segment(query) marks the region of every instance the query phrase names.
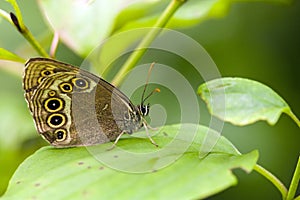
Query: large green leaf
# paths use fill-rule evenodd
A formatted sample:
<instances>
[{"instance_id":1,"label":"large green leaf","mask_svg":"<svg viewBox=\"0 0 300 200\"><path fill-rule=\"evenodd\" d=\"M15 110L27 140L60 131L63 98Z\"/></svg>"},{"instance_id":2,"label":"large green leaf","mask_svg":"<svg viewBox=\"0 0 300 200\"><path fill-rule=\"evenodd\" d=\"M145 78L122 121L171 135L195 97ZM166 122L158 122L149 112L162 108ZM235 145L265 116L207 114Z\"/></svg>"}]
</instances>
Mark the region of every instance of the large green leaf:
<instances>
[{"instance_id":1,"label":"large green leaf","mask_svg":"<svg viewBox=\"0 0 300 200\"><path fill-rule=\"evenodd\" d=\"M203 84L199 87L198 92L206 103L211 114L220 118L225 121L230 122L236 125L245 125L253 123L259 120L264 120L272 125L276 123L282 113L286 113L297 121L290 108L286 102L275 92L272 89L265 85L256 81L242 78L219 78L221 79L216 79ZM225 102L219 102L221 98Z\"/></svg>"},{"instance_id":2,"label":"large green leaf","mask_svg":"<svg viewBox=\"0 0 300 200\"><path fill-rule=\"evenodd\" d=\"M92 148L101 148L99 154L92 156L90 148L80 148L58 149L51 147L45 147L39 150L22 163L17 170L10 181L8 189L2 198L3 199L114 199L188 199L205 198L223 190L237 183L236 177L232 175L232 169L237 168L241 168L248 172L252 170L258 158L258 153L255 151L241 156L229 141L221 137L212 151L205 158L199 159L199 149L208 130L208 128L201 126L189 124L180 125L164 126L153 139L157 142L160 147L158 148L151 144L148 139L134 138L121 139L117 145L127 151L135 152L132 157L122 158L120 148L116 148L110 151L107 151L111 144L109 143L100 145ZM131 173L118 170L116 163L123 165L129 168L145 167L152 170L146 173ZM188 137L193 136L193 130L197 130L195 137L189 147L181 155L178 150L186 143L189 143ZM176 146L166 154L162 153L172 142L177 142ZM133 157L137 155L141 155L146 158L142 161L137 163ZM177 131L181 128L185 137L179 137ZM156 157L147 158L149 152L155 153ZM103 162L108 163L105 158L110 158L111 164L106 166ZM165 167L157 168L160 163L166 164ZM172 162L164 163L170 157ZM99 159L103 157L105 161ZM97 157L100 162L95 159Z\"/></svg>"},{"instance_id":3,"label":"large green leaf","mask_svg":"<svg viewBox=\"0 0 300 200\"><path fill-rule=\"evenodd\" d=\"M213 18L219 18L227 15L229 11L232 4L239 2L258 2L275 3L290 4L293 0L200 0L188 0L175 14L169 22L167 26L169 28L180 28L197 25L205 20ZM114 31L123 31L132 29L136 28L151 27L157 20L163 12L170 0L166 0L164 1L159 1L155 4L145 5L145 3L141 3L132 5L121 11L117 18L116 22L114 26Z\"/></svg>"},{"instance_id":4,"label":"large green leaf","mask_svg":"<svg viewBox=\"0 0 300 200\"><path fill-rule=\"evenodd\" d=\"M21 78L16 76L13 74L4 70L0 70L0 89L1 93L0 104L0 149L7 149L14 150L21 149L21 145L26 141L34 136L38 135L34 128L33 122L27 107L24 97L24 93L21 86L22 82Z\"/></svg>"},{"instance_id":5,"label":"large green leaf","mask_svg":"<svg viewBox=\"0 0 300 200\"><path fill-rule=\"evenodd\" d=\"M47 20L65 43L75 51L81 55L85 56L105 39L108 35L112 28L115 17L122 9L126 8L126 5L131 4L135 0L126 0L128 1L121 0L105 1L101 0L89 1L83 1L63 0L58 3L50 0L40 0L39 3Z\"/></svg>"},{"instance_id":6,"label":"large green leaf","mask_svg":"<svg viewBox=\"0 0 300 200\"><path fill-rule=\"evenodd\" d=\"M149 0L138 1L132 0L113 0L109 1L105 0L83 1L63 0L59 3L49 0L38 0L44 15L55 31L59 33L62 40L76 52L83 56L85 56L104 41L103 40L117 32L146 27L152 27L172 0L161 0L163 1ZM221 17L227 14L231 5L236 2L258 2L256 1L271 3L283 3L288 4L293 0L200 0L189 0L177 11L168 24L168 28L178 28L190 26L198 24L205 20L212 18ZM125 40L124 43L118 43L117 48L124 49L128 45Z\"/></svg>"}]
</instances>

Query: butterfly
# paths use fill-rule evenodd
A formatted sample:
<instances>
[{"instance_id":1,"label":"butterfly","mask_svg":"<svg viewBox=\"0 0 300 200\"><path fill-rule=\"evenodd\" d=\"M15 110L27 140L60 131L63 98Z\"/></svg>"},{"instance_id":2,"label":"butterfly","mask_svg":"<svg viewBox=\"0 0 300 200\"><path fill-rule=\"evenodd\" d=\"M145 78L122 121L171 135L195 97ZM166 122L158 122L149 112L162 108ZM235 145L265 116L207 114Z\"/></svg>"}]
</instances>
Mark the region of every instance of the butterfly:
<instances>
[{"instance_id":1,"label":"butterfly","mask_svg":"<svg viewBox=\"0 0 300 200\"><path fill-rule=\"evenodd\" d=\"M130 134L144 127L151 142L157 146L148 133L148 125L144 117L148 115L149 111L149 104L145 105L145 100L155 92L159 92L159 89L153 90L145 99L144 96L147 84L145 86L142 97L142 101L140 105L136 106L130 101L128 97L110 83L99 77L89 72L74 66L48 58L32 58L26 61L23 79L23 88L25 92L25 98L35 123L36 128L40 135L53 146L60 147L88 146L114 141L114 146L123 134Z\"/></svg>"}]
</instances>

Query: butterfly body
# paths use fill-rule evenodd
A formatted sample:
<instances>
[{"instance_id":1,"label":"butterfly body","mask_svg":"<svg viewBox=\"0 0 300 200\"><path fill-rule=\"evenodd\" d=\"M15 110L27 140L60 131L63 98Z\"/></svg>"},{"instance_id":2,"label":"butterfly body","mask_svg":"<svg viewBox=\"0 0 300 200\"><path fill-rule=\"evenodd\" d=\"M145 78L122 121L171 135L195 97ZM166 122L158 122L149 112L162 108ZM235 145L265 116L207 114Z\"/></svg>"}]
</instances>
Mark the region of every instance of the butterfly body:
<instances>
[{"instance_id":1,"label":"butterfly body","mask_svg":"<svg viewBox=\"0 0 300 200\"><path fill-rule=\"evenodd\" d=\"M91 73L68 64L45 58L32 58L26 62L23 81L23 87L25 91L25 97L34 120L37 130L42 136L46 140L52 145L59 147L84 146L104 143L117 139L121 134L134 132L141 128L144 124L143 114L148 113L148 106L134 106L131 102L125 95L111 84Z\"/></svg>"}]
</instances>

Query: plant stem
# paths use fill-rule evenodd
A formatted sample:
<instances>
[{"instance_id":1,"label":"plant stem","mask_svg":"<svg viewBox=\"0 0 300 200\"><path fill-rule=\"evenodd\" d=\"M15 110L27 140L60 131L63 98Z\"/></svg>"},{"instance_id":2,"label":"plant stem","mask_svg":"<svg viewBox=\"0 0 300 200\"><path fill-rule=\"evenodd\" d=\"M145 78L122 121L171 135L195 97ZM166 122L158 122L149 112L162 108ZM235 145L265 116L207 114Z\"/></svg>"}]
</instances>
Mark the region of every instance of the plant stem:
<instances>
[{"instance_id":1,"label":"plant stem","mask_svg":"<svg viewBox=\"0 0 300 200\"><path fill-rule=\"evenodd\" d=\"M49 57L48 53L45 51L39 43L34 37L24 24L21 12L17 3L15 0L7 0L13 7L15 11L16 15L15 15L12 13L10 13L11 20L17 29L23 36L31 45L40 55L45 57Z\"/></svg>"},{"instance_id":2,"label":"plant stem","mask_svg":"<svg viewBox=\"0 0 300 200\"><path fill-rule=\"evenodd\" d=\"M17 4L16 0L7 0L12 6L14 8L16 15L16 16L18 20L19 25L21 29L24 29L25 27L22 16L21 11L19 8L18 4Z\"/></svg>"},{"instance_id":3,"label":"plant stem","mask_svg":"<svg viewBox=\"0 0 300 200\"><path fill-rule=\"evenodd\" d=\"M34 37L29 30L25 27L25 28L22 33L23 36L32 46L41 56L46 57L50 57L46 51L45 51L39 43Z\"/></svg>"},{"instance_id":4,"label":"plant stem","mask_svg":"<svg viewBox=\"0 0 300 200\"><path fill-rule=\"evenodd\" d=\"M298 196L293 200L300 200L300 195Z\"/></svg>"},{"instance_id":5,"label":"plant stem","mask_svg":"<svg viewBox=\"0 0 300 200\"><path fill-rule=\"evenodd\" d=\"M295 171L293 177L288 191L286 200L292 200L294 198L298 185L300 178L300 156L299 156Z\"/></svg>"},{"instance_id":6,"label":"plant stem","mask_svg":"<svg viewBox=\"0 0 300 200\"><path fill-rule=\"evenodd\" d=\"M294 113L289 109L286 113L287 114L295 121L299 128L300 128L300 121Z\"/></svg>"},{"instance_id":7,"label":"plant stem","mask_svg":"<svg viewBox=\"0 0 300 200\"><path fill-rule=\"evenodd\" d=\"M50 49L50 56L51 58L55 58L56 51L59 43L59 36L58 32L53 31L55 32L54 33Z\"/></svg>"},{"instance_id":8,"label":"plant stem","mask_svg":"<svg viewBox=\"0 0 300 200\"><path fill-rule=\"evenodd\" d=\"M112 82L112 84L116 86L120 84L121 83L123 79L125 74L136 65L136 64L144 54L146 52L147 48L151 43L157 36L161 31L161 28L165 27L168 22L181 5L187 1L185 0L172 0L158 20L154 25L153 27L140 43L138 46L121 68L120 70L114 78Z\"/></svg>"},{"instance_id":9,"label":"plant stem","mask_svg":"<svg viewBox=\"0 0 300 200\"><path fill-rule=\"evenodd\" d=\"M287 190L283 183L276 177L270 172L265 169L261 166L257 164L256 164L254 168L254 170L266 178L279 190L281 194L283 199L285 199L287 195Z\"/></svg>"}]
</instances>

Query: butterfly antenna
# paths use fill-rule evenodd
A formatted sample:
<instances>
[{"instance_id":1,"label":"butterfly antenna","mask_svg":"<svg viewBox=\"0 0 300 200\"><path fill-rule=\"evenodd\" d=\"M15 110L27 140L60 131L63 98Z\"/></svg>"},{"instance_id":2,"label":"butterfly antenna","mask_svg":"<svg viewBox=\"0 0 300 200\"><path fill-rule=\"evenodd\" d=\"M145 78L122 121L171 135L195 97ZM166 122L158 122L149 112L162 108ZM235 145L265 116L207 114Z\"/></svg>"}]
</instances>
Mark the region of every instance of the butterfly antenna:
<instances>
[{"instance_id":1,"label":"butterfly antenna","mask_svg":"<svg viewBox=\"0 0 300 200\"><path fill-rule=\"evenodd\" d=\"M158 88L156 88L144 98L141 105L143 105L146 100L154 93L156 92L160 92L160 89Z\"/></svg>"},{"instance_id":2,"label":"butterfly antenna","mask_svg":"<svg viewBox=\"0 0 300 200\"><path fill-rule=\"evenodd\" d=\"M142 106L145 101L149 96L149 95L145 98L144 99L145 94L148 84L150 78L151 72L155 64L155 62L153 62L150 66L149 70L148 71L147 79L146 80L145 87L144 87L141 99L141 104ZM149 93L151 94L154 92Z\"/></svg>"}]
</instances>

